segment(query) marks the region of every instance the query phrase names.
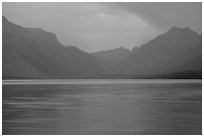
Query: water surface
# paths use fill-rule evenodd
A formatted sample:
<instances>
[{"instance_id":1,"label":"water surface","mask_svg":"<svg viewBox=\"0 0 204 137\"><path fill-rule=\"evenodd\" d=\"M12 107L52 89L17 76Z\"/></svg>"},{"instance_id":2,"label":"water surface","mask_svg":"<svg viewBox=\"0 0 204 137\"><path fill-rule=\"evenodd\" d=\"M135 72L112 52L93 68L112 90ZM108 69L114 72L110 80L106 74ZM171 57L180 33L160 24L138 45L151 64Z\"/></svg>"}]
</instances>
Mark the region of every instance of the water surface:
<instances>
[{"instance_id":1,"label":"water surface","mask_svg":"<svg viewBox=\"0 0 204 137\"><path fill-rule=\"evenodd\" d=\"M162 134L167 135L174 134L202 134L202 85L201 80L23 80L19 81L15 80L10 80L8 81L3 81L2 93L3 103L2 113L3 117L2 120L3 126L2 128L3 134L91 134L148 134Z\"/></svg>"}]
</instances>

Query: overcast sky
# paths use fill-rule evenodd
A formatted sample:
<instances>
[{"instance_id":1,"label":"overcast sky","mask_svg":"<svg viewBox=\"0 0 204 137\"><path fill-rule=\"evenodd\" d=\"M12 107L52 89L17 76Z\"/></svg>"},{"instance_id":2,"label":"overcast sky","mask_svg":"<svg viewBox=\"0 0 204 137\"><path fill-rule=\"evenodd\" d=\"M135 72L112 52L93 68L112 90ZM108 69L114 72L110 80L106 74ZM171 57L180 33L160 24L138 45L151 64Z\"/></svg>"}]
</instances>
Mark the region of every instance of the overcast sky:
<instances>
[{"instance_id":1,"label":"overcast sky","mask_svg":"<svg viewBox=\"0 0 204 137\"><path fill-rule=\"evenodd\" d=\"M188 27L201 35L202 29L202 3L137 3L139 2L131 3L81 3L29 3L7 3L3 2L3 15L10 21L24 27L34 27L41 28L47 31L55 33L57 36L59 41L64 45L71 45L76 46L85 51L90 52L115 48L119 47L123 47L131 49L136 46L140 46L160 34L165 32L173 26L180 27Z\"/></svg>"}]
</instances>

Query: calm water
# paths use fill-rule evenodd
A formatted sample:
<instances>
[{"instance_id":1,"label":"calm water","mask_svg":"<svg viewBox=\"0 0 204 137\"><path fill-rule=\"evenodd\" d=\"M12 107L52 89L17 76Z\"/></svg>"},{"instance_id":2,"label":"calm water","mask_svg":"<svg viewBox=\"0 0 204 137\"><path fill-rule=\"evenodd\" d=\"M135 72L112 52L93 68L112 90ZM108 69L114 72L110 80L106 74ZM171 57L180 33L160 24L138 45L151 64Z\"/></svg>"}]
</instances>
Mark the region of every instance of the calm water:
<instances>
[{"instance_id":1,"label":"calm water","mask_svg":"<svg viewBox=\"0 0 204 137\"><path fill-rule=\"evenodd\" d=\"M2 130L4 134L202 134L202 87L201 80L127 80L56 80L58 81L50 80L46 81L3 81L2 93L3 103L2 121L3 125Z\"/></svg>"}]
</instances>

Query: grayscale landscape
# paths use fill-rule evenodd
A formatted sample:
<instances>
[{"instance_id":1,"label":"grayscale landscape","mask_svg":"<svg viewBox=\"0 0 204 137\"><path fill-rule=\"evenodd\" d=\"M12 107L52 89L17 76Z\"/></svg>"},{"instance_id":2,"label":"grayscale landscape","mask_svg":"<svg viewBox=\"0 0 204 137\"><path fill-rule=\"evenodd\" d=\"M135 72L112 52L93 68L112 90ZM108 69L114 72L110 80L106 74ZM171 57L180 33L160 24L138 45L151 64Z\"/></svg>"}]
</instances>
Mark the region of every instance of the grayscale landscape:
<instances>
[{"instance_id":1,"label":"grayscale landscape","mask_svg":"<svg viewBox=\"0 0 204 137\"><path fill-rule=\"evenodd\" d=\"M71 2L47 3L3 2L2 29L2 135L9 135L202 135L202 6L202 2L157 3L121 2L102 3L96 2L87 3L81 2L77 3Z\"/></svg>"}]
</instances>

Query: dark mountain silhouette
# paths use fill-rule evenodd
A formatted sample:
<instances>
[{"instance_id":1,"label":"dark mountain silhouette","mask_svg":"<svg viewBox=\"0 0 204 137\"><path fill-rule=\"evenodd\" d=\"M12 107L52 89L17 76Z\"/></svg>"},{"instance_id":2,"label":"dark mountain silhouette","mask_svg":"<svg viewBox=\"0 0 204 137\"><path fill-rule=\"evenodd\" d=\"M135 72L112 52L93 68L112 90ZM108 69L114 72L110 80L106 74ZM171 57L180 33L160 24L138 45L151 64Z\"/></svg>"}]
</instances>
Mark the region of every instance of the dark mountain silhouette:
<instances>
[{"instance_id":1,"label":"dark mountain silhouette","mask_svg":"<svg viewBox=\"0 0 204 137\"><path fill-rule=\"evenodd\" d=\"M111 73L115 66L117 66L117 64L121 62L125 59L130 55L130 51L129 50L122 47L118 48L116 48L114 49L101 51L93 53L92 54L93 57L95 57L96 61L105 69L109 72Z\"/></svg>"},{"instance_id":2,"label":"dark mountain silhouette","mask_svg":"<svg viewBox=\"0 0 204 137\"><path fill-rule=\"evenodd\" d=\"M115 70L119 74L130 74L134 75L141 74L150 75L164 73L169 73L181 71L200 70L201 70L202 62L202 57L201 59L202 53L202 38L196 33L188 28L183 28L185 29L173 27L168 32L164 34L159 36L140 47L136 52L122 62L120 64L117 68L121 68L119 70Z\"/></svg>"},{"instance_id":3,"label":"dark mountain silhouette","mask_svg":"<svg viewBox=\"0 0 204 137\"><path fill-rule=\"evenodd\" d=\"M10 22L3 16L2 27L2 48L3 78L69 78L93 76L97 75L101 75L106 73L102 67L96 62L92 56L85 52L84 52L77 48L73 47L65 47L59 43L56 37L53 33L50 33L38 28L25 28L14 24Z\"/></svg>"}]
</instances>

